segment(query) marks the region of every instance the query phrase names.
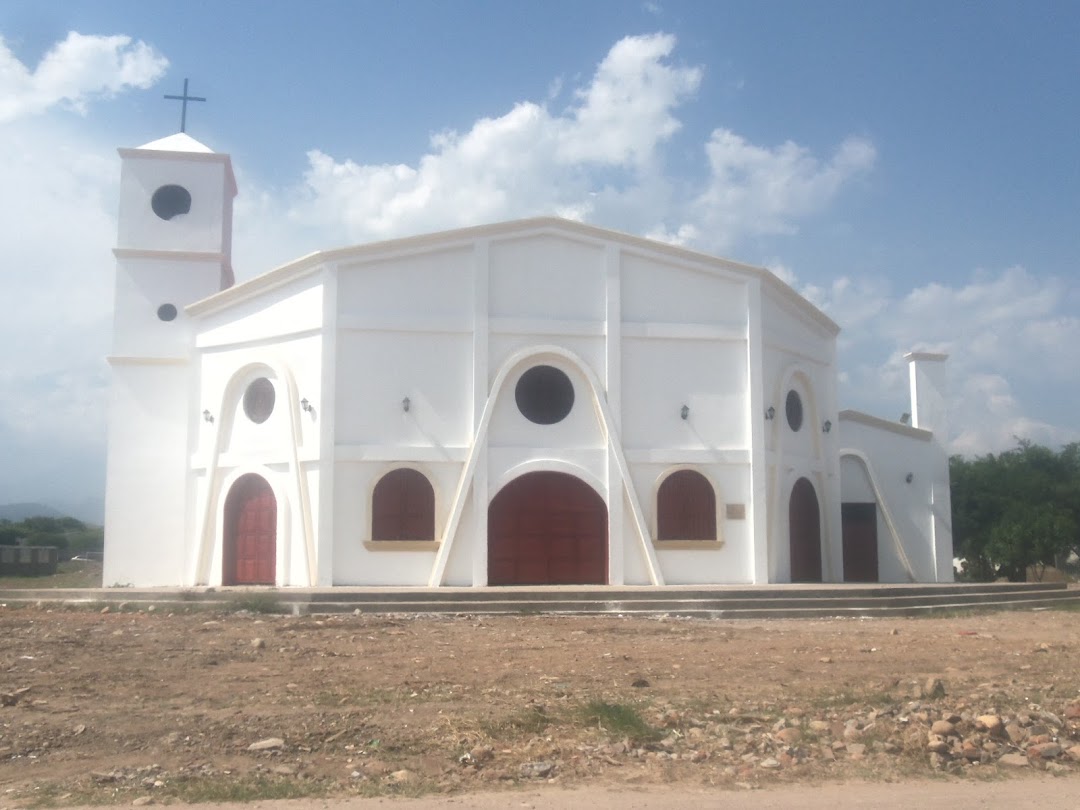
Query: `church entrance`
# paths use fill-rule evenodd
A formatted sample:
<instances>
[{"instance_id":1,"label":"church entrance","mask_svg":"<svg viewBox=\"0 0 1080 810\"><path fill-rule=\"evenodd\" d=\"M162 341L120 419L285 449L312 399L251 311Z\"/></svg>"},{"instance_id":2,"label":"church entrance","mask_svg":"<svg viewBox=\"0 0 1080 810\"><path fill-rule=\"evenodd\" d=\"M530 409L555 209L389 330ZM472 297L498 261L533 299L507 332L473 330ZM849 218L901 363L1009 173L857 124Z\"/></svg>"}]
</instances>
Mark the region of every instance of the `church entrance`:
<instances>
[{"instance_id":1,"label":"church entrance","mask_svg":"<svg viewBox=\"0 0 1080 810\"><path fill-rule=\"evenodd\" d=\"M276 532L277 516L276 499L267 481L259 475L248 474L239 478L233 485L226 499L224 517L224 540L223 585L274 585L276 575Z\"/></svg>"},{"instance_id":2,"label":"church entrance","mask_svg":"<svg viewBox=\"0 0 1080 810\"><path fill-rule=\"evenodd\" d=\"M844 582L878 582L877 504L873 502L863 503L841 503Z\"/></svg>"},{"instance_id":3,"label":"church entrance","mask_svg":"<svg viewBox=\"0 0 1080 810\"><path fill-rule=\"evenodd\" d=\"M813 486L807 478L801 478L795 483L790 497L789 514L791 582L822 582L820 516L818 500Z\"/></svg>"},{"instance_id":4,"label":"church entrance","mask_svg":"<svg viewBox=\"0 0 1080 810\"><path fill-rule=\"evenodd\" d=\"M607 584L608 519L606 505L602 497L583 481L569 474L544 471L526 474L512 481L499 491L489 506L488 523L488 585L506 585Z\"/></svg>"}]
</instances>

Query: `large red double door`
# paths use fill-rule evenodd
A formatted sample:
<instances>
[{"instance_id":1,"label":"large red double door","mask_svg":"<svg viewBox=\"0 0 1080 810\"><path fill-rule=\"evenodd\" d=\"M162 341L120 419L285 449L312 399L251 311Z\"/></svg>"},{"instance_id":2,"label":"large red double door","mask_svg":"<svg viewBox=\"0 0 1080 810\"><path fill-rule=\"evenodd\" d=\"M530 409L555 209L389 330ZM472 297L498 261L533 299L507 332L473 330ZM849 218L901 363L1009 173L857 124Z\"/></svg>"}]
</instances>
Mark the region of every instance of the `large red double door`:
<instances>
[{"instance_id":1,"label":"large red double door","mask_svg":"<svg viewBox=\"0 0 1080 810\"><path fill-rule=\"evenodd\" d=\"M608 516L605 501L589 485L569 474L545 471L526 474L507 484L490 503L488 517L488 584L495 585L606 584L608 564Z\"/></svg>"},{"instance_id":2,"label":"large red double door","mask_svg":"<svg viewBox=\"0 0 1080 810\"><path fill-rule=\"evenodd\" d=\"M277 514L276 500L270 485L260 475L248 474L239 478L230 489L225 505L223 585L274 585L276 580L276 536Z\"/></svg>"}]
</instances>

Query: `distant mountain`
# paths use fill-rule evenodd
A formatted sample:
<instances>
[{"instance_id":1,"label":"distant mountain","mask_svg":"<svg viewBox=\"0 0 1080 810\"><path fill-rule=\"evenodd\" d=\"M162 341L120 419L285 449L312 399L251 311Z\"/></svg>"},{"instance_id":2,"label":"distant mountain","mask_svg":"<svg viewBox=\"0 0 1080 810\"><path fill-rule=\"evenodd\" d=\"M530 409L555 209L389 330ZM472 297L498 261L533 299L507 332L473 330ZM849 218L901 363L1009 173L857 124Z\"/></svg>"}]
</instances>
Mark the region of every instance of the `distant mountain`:
<instances>
[{"instance_id":1,"label":"distant mountain","mask_svg":"<svg viewBox=\"0 0 1080 810\"><path fill-rule=\"evenodd\" d=\"M13 504L0 505L0 519L5 519L15 522L20 522L30 517L52 517L57 518L67 516L62 512L45 504L35 503L15 503Z\"/></svg>"},{"instance_id":2,"label":"distant mountain","mask_svg":"<svg viewBox=\"0 0 1080 810\"><path fill-rule=\"evenodd\" d=\"M104 500L102 496L84 498L78 501L71 501L55 502L58 509L64 514L75 518L85 523L93 525L100 526L104 524Z\"/></svg>"}]
</instances>

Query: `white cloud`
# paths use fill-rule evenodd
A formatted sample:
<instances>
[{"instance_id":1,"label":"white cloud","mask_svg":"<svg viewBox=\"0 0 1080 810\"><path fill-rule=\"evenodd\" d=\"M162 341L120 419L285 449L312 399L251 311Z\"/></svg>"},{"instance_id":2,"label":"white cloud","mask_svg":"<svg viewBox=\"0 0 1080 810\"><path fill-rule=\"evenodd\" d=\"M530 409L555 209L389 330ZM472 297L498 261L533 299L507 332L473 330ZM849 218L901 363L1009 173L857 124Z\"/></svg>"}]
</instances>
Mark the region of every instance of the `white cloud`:
<instances>
[{"instance_id":1,"label":"white cloud","mask_svg":"<svg viewBox=\"0 0 1080 810\"><path fill-rule=\"evenodd\" d=\"M1068 400L1080 394L1080 383L1074 371L1080 367L1080 320L1069 310L1070 285L1061 279L1041 277L1020 266L994 272L978 270L967 283L953 286L934 282L897 295L883 279L837 279L827 288L804 286L801 291L833 317L844 329L840 339L841 363L849 373L842 385L842 402L893 417L907 409L907 365L902 355L911 349L949 353L951 450L966 454L996 452L1014 446L1018 437L1051 446L1080 439L1078 431L1057 427L1055 418L1032 416L1036 413L1052 414L1059 403L1044 401L1045 393L1053 385L1057 398L1071 389Z\"/></svg>"},{"instance_id":2,"label":"white cloud","mask_svg":"<svg viewBox=\"0 0 1080 810\"><path fill-rule=\"evenodd\" d=\"M616 43L599 66L589 86L575 93L581 104L570 112L569 118L555 121L560 146L558 158L561 163L591 162L596 164L644 167L653 161L657 144L669 139L682 126L671 112L677 104L697 91L702 75L701 68L675 67L666 62L675 45L675 37L657 34L648 36L628 37Z\"/></svg>"},{"instance_id":3,"label":"white cloud","mask_svg":"<svg viewBox=\"0 0 1080 810\"><path fill-rule=\"evenodd\" d=\"M69 132L62 136L34 122L0 128L0 214L6 225L0 240L5 261L0 264L0 300L12 302L0 323L0 343L11 350L0 367L0 436L6 433L37 445L39 451L0 476L0 483L9 493L16 490L44 465L65 466L57 448L103 447L105 365L113 273L112 247L115 242L114 206L117 168L109 149L97 148Z\"/></svg>"},{"instance_id":4,"label":"white cloud","mask_svg":"<svg viewBox=\"0 0 1080 810\"><path fill-rule=\"evenodd\" d=\"M113 144L96 144L81 130L42 114L57 106L85 112L90 101L154 83L168 62L145 44L124 36L98 37L72 33L43 57L34 71L21 64L0 39L0 198L0 256L0 300L11 302L0 322L0 343L9 349L0 368L0 456L19 459L0 473L0 490L8 500L34 499L49 491L61 498L78 501L102 481L107 372L103 358L107 351L114 267L111 251L116 235L115 211L118 174Z\"/></svg>"},{"instance_id":5,"label":"white cloud","mask_svg":"<svg viewBox=\"0 0 1080 810\"><path fill-rule=\"evenodd\" d=\"M410 163L371 165L312 151L302 185L292 191L287 215L296 227L317 228L328 235L327 243L355 242L534 215L556 214L711 250L728 249L742 237L795 232L797 220L825 209L848 180L872 168L876 154L873 144L861 139L846 139L829 160L819 160L805 148L789 141L774 149L753 145L730 131L718 128L703 147L706 181L678 190L664 169L665 146L682 126L676 112L698 91L704 69L674 62L675 37L665 34L626 37L614 45L565 111L552 111L548 102L522 101L501 116L477 120L467 132L445 131L432 137L429 151Z\"/></svg>"},{"instance_id":6,"label":"white cloud","mask_svg":"<svg viewBox=\"0 0 1080 810\"><path fill-rule=\"evenodd\" d=\"M524 100L502 116L477 120L467 132L443 131L431 137L431 150L413 164L369 165L334 158L316 150L309 153L309 167L289 213L293 221L325 228L340 224L343 238L356 241L541 214L593 219L613 216L649 182L659 160L658 148L680 128L673 110L696 91L701 79L701 68L674 66L668 61L676 42L671 35L658 34L621 39L602 60L590 82L574 93L575 103L562 114L554 113L545 104Z\"/></svg>"},{"instance_id":7,"label":"white cloud","mask_svg":"<svg viewBox=\"0 0 1080 810\"><path fill-rule=\"evenodd\" d=\"M0 124L42 113L55 105L62 104L84 114L88 100L97 97L110 97L130 88L147 88L162 76L169 62L147 44L122 35L106 36L91 36L70 32L65 40L57 44L44 55L36 68L32 70L16 58L0 37Z\"/></svg>"},{"instance_id":8,"label":"white cloud","mask_svg":"<svg viewBox=\"0 0 1080 810\"><path fill-rule=\"evenodd\" d=\"M1012 267L995 274L984 271L977 272L969 283L957 288L933 283L913 291L899 302L898 317L893 320L890 330L897 338L925 345L941 345L946 351L961 352L975 362L1006 367L1021 373L1031 366L1031 359L1038 357L1038 373L1068 378L1075 377L1075 369L1080 367L1080 319L1064 311L1063 304L1067 297L1068 283L1056 278L1041 278L1022 267Z\"/></svg>"},{"instance_id":9,"label":"white cloud","mask_svg":"<svg viewBox=\"0 0 1080 810\"><path fill-rule=\"evenodd\" d=\"M872 168L876 160L876 149L868 140L851 137L843 142L829 161L823 162L813 156L807 149L789 141L775 148L754 145L727 129L715 129L705 147L710 171L709 185L690 205L688 214L710 238L709 249L725 250L744 237L795 233L796 219L820 212L830 204L845 183Z\"/></svg>"}]
</instances>

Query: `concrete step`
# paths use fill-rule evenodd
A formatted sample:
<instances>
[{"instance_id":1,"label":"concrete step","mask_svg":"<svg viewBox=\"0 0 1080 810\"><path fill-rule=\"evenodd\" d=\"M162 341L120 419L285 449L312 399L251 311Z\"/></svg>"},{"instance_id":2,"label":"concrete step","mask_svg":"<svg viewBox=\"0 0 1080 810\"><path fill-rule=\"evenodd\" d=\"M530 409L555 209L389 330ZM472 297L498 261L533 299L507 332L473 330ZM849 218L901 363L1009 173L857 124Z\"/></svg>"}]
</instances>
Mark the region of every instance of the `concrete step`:
<instances>
[{"instance_id":1,"label":"concrete step","mask_svg":"<svg viewBox=\"0 0 1080 810\"><path fill-rule=\"evenodd\" d=\"M807 615L838 615L870 612L897 615L913 615L931 610L949 611L960 608L991 609L1011 603L1033 606L1041 604L1080 603L1080 592L1057 591L1046 593L981 594L958 600L955 595L882 599L784 599L765 600L713 599L583 601L579 600L530 600L526 599L476 602L467 600L451 602L396 601L359 603L355 601L319 600L302 605L303 612L316 613L394 613L540 614L545 613L652 615L663 614L686 616L728 617L737 616L756 617L781 613Z\"/></svg>"},{"instance_id":2,"label":"concrete step","mask_svg":"<svg viewBox=\"0 0 1080 810\"><path fill-rule=\"evenodd\" d=\"M951 595L961 598L1019 593L1067 591L1066 583L995 583L961 584L950 583L938 585L856 585L850 584L739 586L526 586L479 588L459 587L385 587L343 586L280 589L265 587L126 588L38 589L0 589L0 600L34 600L133 601L188 602L228 600L247 594L275 594L278 598L292 602L316 602L328 599L337 602L458 602L464 599L473 602L527 600L538 601L640 601L737 599L742 600L842 599L933 598Z\"/></svg>"},{"instance_id":3,"label":"concrete step","mask_svg":"<svg viewBox=\"0 0 1080 810\"><path fill-rule=\"evenodd\" d=\"M864 586L860 585L693 587L528 587L483 589L463 588L356 588L344 587L305 589L239 588L162 589L146 588L0 590L0 603L128 604L133 607L184 605L218 608L232 608L250 599L262 599L294 614L351 613L514 614L576 614L671 615L713 618L738 618L914 615L969 609L1036 608L1080 603L1080 589L1068 589L1064 583L998 583L973 585Z\"/></svg>"}]
</instances>

